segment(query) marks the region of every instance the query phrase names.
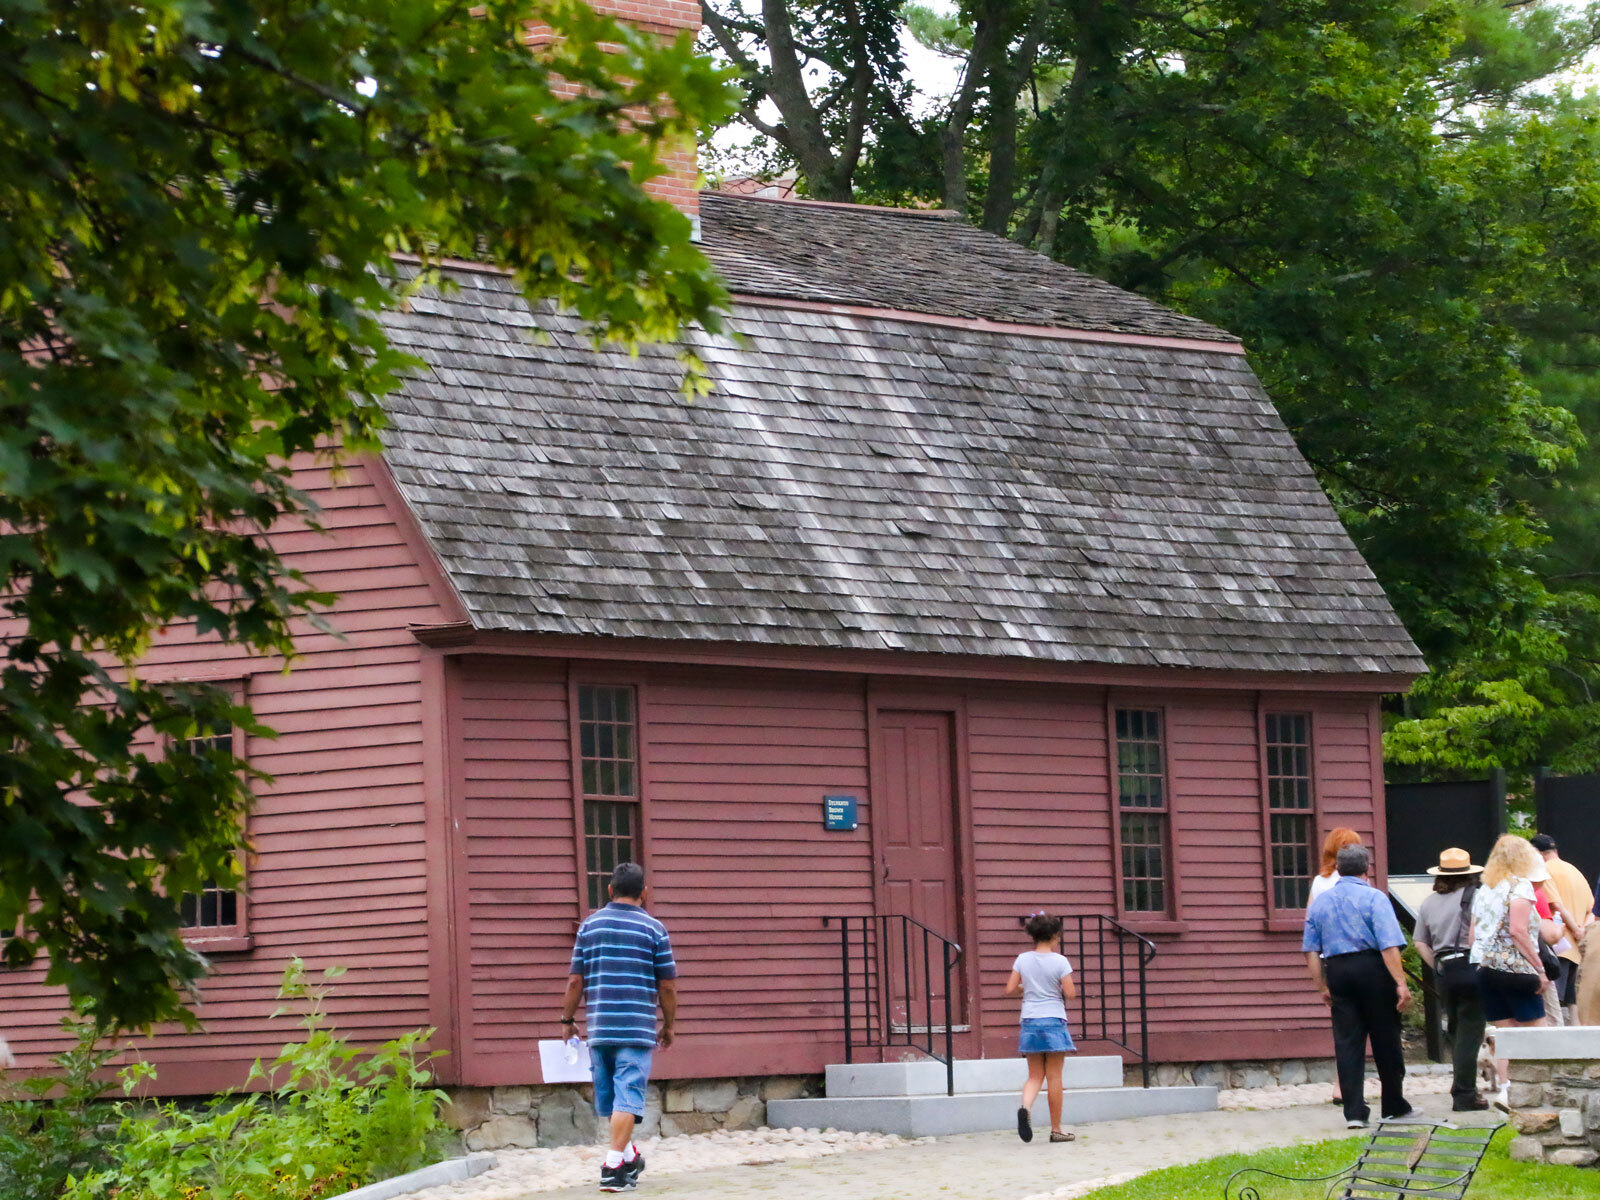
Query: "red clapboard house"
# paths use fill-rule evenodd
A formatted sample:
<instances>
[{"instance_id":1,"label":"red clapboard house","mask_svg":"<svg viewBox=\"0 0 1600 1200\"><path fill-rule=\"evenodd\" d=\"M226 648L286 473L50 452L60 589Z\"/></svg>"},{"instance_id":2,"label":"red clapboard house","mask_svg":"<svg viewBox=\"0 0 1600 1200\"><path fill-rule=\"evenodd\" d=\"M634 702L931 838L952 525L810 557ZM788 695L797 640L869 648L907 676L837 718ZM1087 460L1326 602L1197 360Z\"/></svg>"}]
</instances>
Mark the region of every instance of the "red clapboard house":
<instances>
[{"instance_id":1,"label":"red clapboard house","mask_svg":"<svg viewBox=\"0 0 1600 1200\"><path fill-rule=\"evenodd\" d=\"M680 1042L656 1062L664 1080L811 1075L845 1059L845 965L873 986L852 997L854 1042L929 1035L963 1059L1013 1056L1016 1006L999 995L1029 910L1085 915L1085 958L1148 942L1148 1058L1170 1064L1328 1055L1327 1013L1305 981L1298 939L1315 844L1330 827L1354 826L1384 859L1379 694L1404 689L1424 665L1230 335L939 214L703 193L701 243L736 295L728 336L690 336L714 383L709 396L686 403L673 348L598 352L569 316L527 308L504 275L467 266L387 320L394 342L424 364L391 401L385 454L336 474L307 461L297 480L323 508L326 535L289 523L271 535L288 561L340 597L332 634L305 629L291 674L174 628L149 655L146 677L226 681L280 734L239 748L271 777L250 820L247 890L194 902L192 938L212 959L196 1034L164 1032L145 1043L165 1091L196 1094L235 1083L286 1040L273 992L288 958L349 967L330 1004L341 1028L362 1041L435 1025L443 1081L469 1089L541 1083L535 1043L555 1036L572 932L618 859L642 860L682 965ZM0 1031L26 1065L59 1049L60 999L24 971L0 976ZM1110 998L1113 1020L1080 1031L1090 1048L1141 1050L1114 1018L1137 1007L1137 989L1084 962L1087 991ZM928 973L893 944L924 926L939 937ZM854 1058L905 1054L853 1043Z\"/></svg>"},{"instance_id":2,"label":"red clapboard house","mask_svg":"<svg viewBox=\"0 0 1600 1200\"><path fill-rule=\"evenodd\" d=\"M658 1060L661 1078L811 1074L844 1055L839 917L910 916L962 947L951 990L958 1056L1012 1054L1015 1004L999 996L1025 913L1040 908L1109 918L1149 938L1150 1059L1161 1062L1287 1058L1328 1052L1325 1011L1304 981L1298 935L1314 846L1329 827L1352 825L1384 855L1378 700L1421 670L1419 658L1231 337L941 215L705 194L702 243L736 292L731 336L690 338L715 383L710 396L686 403L672 349L597 353L570 318L528 309L502 274L466 268L389 320L394 341L425 364L391 402L386 454L337 476L308 463L298 479L324 509L327 535L287 525L272 535L290 562L340 597L333 636L307 630L292 674L174 630L151 655L147 676L228 681L281 736L241 747L272 779L251 819L248 891L200 904L193 936L215 961L200 1006L204 1035L161 1035L148 1046L169 1091L220 1088L285 1039L266 1019L287 957L351 967L333 1000L342 1027L366 1039L433 1024L449 1083L484 1086L539 1083L536 1040L554 1037L571 935L617 859L643 860L682 965L681 1042ZM6 1036L26 1062L55 1047L58 1001L26 974L0 977Z\"/></svg>"}]
</instances>

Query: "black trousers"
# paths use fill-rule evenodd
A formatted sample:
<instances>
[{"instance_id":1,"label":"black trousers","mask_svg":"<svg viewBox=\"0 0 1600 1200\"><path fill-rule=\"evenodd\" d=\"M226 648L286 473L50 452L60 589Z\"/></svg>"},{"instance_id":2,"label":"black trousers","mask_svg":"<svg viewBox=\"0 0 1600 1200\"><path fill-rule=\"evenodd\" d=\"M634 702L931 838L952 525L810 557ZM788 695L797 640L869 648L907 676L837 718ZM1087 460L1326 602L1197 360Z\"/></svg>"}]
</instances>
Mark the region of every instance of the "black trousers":
<instances>
[{"instance_id":1,"label":"black trousers","mask_svg":"<svg viewBox=\"0 0 1600 1200\"><path fill-rule=\"evenodd\" d=\"M1347 1120L1367 1120L1371 1112L1363 1096L1367 1045L1369 1041L1382 1088L1381 1115L1397 1116L1409 1111L1402 1091L1405 1069L1401 1037L1401 1015L1397 1008L1398 992L1379 951L1373 950L1329 957L1323 960L1325 979L1329 988L1337 1070Z\"/></svg>"},{"instance_id":2,"label":"black trousers","mask_svg":"<svg viewBox=\"0 0 1600 1200\"><path fill-rule=\"evenodd\" d=\"M1457 1101L1470 1099L1478 1094L1478 1055L1485 1036L1486 1024L1479 992L1475 984L1453 987L1446 985L1441 977L1436 976L1439 995L1445 1020L1445 1035L1452 1053L1453 1073L1452 1097Z\"/></svg>"},{"instance_id":3,"label":"black trousers","mask_svg":"<svg viewBox=\"0 0 1600 1200\"><path fill-rule=\"evenodd\" d=\"M1559 958L1561 976L1555 984L1560 1001L1563 1006L1576 1005L1576 989L1578 969L1578 965L1564 958Z\"/></svg>"}]
</instances>

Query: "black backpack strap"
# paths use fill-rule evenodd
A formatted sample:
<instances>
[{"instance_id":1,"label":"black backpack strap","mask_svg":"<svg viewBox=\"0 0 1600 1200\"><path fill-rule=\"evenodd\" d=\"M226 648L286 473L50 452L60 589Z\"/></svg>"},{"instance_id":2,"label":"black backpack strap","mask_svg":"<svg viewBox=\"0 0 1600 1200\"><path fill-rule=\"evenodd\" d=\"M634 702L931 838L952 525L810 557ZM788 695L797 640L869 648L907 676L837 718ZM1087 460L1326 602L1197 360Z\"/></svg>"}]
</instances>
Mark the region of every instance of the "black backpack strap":
<instances>
[{"instance_id":1,"label":"black backpack strap","mask_svg":"<svg viewBox=\"0 0 1600 1200\"><path fill-rule=\"evenodd\" d=\"M1471 927L1471 907L1478 885L1477 883L1469 883L1461 889L1462 893L1461 906L1461 925L1458 931L1458 945L1464 946L1468 932Z\"/></svg>"}]
</instances>

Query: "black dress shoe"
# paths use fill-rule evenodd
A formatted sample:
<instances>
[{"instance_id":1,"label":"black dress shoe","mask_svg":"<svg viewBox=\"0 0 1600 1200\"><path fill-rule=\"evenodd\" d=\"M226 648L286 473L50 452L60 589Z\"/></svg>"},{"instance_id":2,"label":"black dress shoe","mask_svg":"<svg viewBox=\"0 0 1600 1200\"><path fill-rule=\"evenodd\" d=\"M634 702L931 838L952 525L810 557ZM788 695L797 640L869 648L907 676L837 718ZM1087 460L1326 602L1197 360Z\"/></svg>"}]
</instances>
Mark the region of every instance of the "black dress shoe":
<instances>
[{"instance_id":1,"label":"black dress shoe","mask_svg":"<svg viewBox=\"0 0 1600 1200\"><path fill-rule=\"evenodd\" d=\"M1490 1107L1489 1101L1476 1093L1469 1097L1458 1098L1454 1101L1452 1107L1454 1112L1483 1111Z\"/></svg>"}]
</instances>

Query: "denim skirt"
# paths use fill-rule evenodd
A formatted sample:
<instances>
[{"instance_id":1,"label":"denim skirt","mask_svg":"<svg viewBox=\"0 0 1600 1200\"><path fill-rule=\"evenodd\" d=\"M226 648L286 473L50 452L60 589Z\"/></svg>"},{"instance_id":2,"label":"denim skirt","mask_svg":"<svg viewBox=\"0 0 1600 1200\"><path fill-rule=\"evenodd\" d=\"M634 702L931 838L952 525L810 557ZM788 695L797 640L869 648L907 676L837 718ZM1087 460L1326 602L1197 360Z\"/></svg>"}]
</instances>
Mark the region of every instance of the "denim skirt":
<instances>
[{"instance_id":1,"label":"denim skirt","mask_svg":"<svg viewBox=\"0 0 1600 1200\"><path fill-rule=\"evenodd\" d=\"M1060 1018L1028 1018L1021 1021L1019 1041L1019 1054L1053 1053L1074 1051L1075 1047L1068 1030L1067 1022Z\"/></svg>"}]
</instances>

